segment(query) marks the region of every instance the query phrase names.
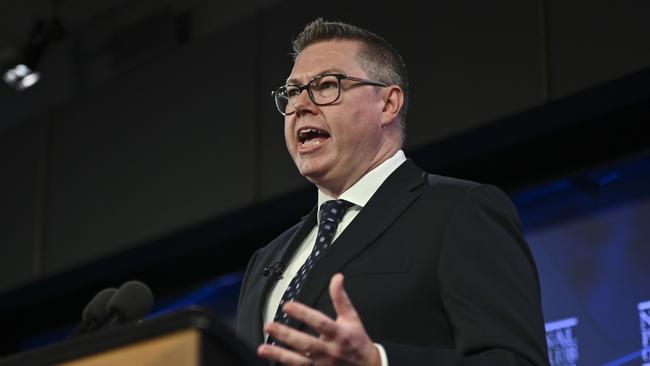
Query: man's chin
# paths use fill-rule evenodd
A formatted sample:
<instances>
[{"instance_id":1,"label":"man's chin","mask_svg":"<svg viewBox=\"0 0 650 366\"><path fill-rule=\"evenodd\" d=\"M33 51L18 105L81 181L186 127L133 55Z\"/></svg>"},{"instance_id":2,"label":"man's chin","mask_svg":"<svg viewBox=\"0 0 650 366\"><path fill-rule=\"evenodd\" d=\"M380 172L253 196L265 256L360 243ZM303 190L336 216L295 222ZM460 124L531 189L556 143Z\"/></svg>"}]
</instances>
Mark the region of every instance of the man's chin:
<instances>
[{"instance_id":1,"label":"man's chin","mask_svg":"<svg viewBox=\"0 0 650 366\"><path fill-rule=\"evenodd\" d=\"M310 156L301 156L293 160L298 170L301 175L308 179L311 177L315 178L323 175L331 169L331 165L321 156Z\"/></svg>"},{"instance_id":2,"label":"man's chin","mask_svg":"<svg viewBox=\"0 0 650 366\"><path fill-rule=\"evenodd\" d=\"M319 168L312 166L308 167L303 167L298 169L300 174L305 178L315 185L320 186L322 182L326 179L327 174L325 173L328 171L322 168Z\"/></svg>"},{"instance_id":3,"label":"man's chin","mask_svg":"<svg viewBox=\"0 0 650 366\"><path fill-rule=\"evenodd\" d=\"M323 171L312 169L299 169L299 173L308 180L313 183L316 184L316 182L321 180L324 175Z\"/></svg>"}]
</instances>

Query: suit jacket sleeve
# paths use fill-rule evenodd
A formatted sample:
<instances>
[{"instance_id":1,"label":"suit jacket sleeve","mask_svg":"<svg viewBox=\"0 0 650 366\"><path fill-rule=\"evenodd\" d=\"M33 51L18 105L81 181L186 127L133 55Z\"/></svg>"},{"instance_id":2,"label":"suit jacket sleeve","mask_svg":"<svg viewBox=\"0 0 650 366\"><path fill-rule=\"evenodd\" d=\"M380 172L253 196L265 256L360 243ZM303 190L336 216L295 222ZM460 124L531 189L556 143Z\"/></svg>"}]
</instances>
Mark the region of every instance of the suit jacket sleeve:
<instances>
[{"instance_id":1,"label":"suit jacket sleeve","mask_svg":"<svg viewBox=\"0 0 650 366\"><path fill-rule=\"evenodd\" d=\"M444 236L440 260L437 267L444 307L453 327L455 342L455 350L445 350L433 347L413 347L406 345L383 343L391 366L424 364L433 365L548 365L538 277L533 258L521 233L520 223L515 209L508 197L500 190L492 186L480 185L470 189L454 208Z\"/></svg>"}]
</instances>

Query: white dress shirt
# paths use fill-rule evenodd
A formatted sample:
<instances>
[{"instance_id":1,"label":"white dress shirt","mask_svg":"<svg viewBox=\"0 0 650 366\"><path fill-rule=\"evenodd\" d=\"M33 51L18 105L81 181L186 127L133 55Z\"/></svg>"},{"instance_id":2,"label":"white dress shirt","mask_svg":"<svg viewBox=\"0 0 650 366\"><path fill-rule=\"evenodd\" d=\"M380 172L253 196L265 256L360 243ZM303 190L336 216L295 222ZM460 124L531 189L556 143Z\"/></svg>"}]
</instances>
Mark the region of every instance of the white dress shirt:
<instances>
[{"instance_id":1,"label":"white dress shirt","mask_svg":"<svg viewBox=\"0 0 650 366\"><path fill-rule=\"evenodd\" d=\"M406 159L404 152L399 149L394 155L366 174L338 197L354 204L346 212L338 226L331 245L334 245L337 237L341 234L363 208L381 185ZM270 291L265 306L263 325L273 320L282 296L292 279L306 260L314 246L318 230L318 224L320 220L320 213L317 213L317 224L304 239L288 263L283 274ZM336 199L318 190L318 208L326 201ZM382 360L382 366L388 366L385 351L381 345L376 344Z\"/></svg>"}]
</instances>

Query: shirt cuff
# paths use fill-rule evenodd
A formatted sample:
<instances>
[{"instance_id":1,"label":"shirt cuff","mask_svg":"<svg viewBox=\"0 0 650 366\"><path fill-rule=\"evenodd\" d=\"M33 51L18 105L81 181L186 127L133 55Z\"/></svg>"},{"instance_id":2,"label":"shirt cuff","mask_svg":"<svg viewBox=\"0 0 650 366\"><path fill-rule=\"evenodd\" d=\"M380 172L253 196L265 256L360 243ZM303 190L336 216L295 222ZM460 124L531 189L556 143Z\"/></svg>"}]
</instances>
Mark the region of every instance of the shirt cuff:
<instances>
[{"instance_id":1,"label":"shirt cuff","mask_svg":"<svg viewBox=\"0 0 650 366\"><path fill-rule=\"evenodd\" d=\"M374 344L377 349L379 353L381 362L381 366L388 366L388 361L386 353L384 348L381 344L375 343Z\"/></svg>"}]
</instances>

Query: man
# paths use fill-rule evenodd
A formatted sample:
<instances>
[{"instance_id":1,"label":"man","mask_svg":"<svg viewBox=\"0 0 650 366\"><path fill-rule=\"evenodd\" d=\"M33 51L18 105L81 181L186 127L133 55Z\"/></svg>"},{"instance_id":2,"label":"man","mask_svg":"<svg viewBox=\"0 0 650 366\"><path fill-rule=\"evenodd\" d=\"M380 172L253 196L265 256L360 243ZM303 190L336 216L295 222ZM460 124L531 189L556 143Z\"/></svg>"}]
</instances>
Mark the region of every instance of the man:
<instances>
[{"instance_id":1,"label":"man","mask_svg":"<svg viewBox=\"0 0 650 366\"><path fill-rule=\"evenodd\" d=\"M494 187L425 173L405 158L401 149L408 97L406 69L400 56L386 41L374 34L348 24L315 20L294 40L295 64L286 84L274 92L276 104L285 119L284 131L287 148L301 174L318 188L318 205L303 220L254 254L248 265L240 293L236 329L241 338L255 346L260 357L288 365L547 365L538 279L533 259L523 238L515 209L506 195Z\"/></svg>"}]
</instances>

